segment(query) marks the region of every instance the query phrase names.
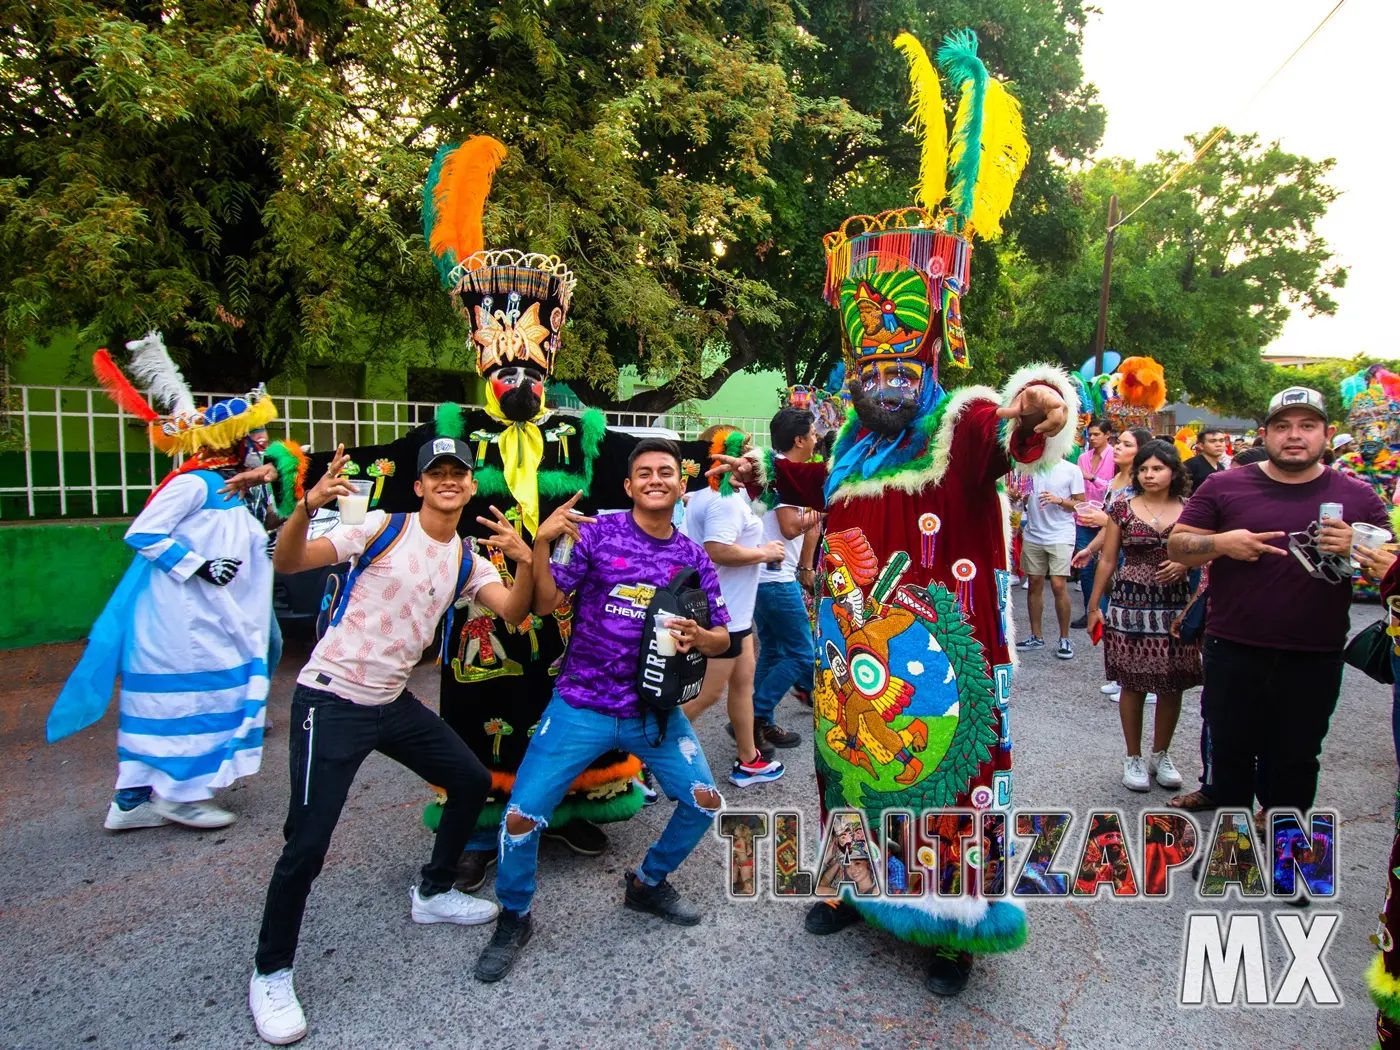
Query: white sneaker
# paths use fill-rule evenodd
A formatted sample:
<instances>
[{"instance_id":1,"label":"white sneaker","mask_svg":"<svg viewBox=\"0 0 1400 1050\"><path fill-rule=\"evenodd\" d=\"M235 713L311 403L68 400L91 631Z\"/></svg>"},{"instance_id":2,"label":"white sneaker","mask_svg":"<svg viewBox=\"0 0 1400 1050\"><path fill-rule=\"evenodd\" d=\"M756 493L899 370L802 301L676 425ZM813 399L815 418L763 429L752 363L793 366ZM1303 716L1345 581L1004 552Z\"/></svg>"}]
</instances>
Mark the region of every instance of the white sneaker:
<instances>
[{"instance_id":1,"label":"white sneaker","mask_svg":"<svg viewBox=\"0 0 1400 1050\"><path fill-rule=\"evenodd\" d=\"M496 918L499 910L498 905L491 901L479 899L454 889L425 898L420 895L419 888L416 884L411 890L411 915L414 922L422 924L440 923L444 922L465 925L478 925L491 922Z\"/></svg>"},{"instance_id":2,"label":"white sneaker","mask_svg":"<svg viewBox=\"0 0 1400 1050\"><path fill-rule=\"evenodd\" d=\"M234 814L220 808L209 801L183 802L174 802L153 794L148 804L157 813L169 821L197 829L212 829L225 827L235 822L237 818Z\"/></svg>"},{"instance_id":3,"label":"white sneaker","mask_svg":"<svg viewBox=\"0 0 1400 1050\"><path fill-rule=\"evenodd\" d=\"M258 1034L265 1042L275 1045L286 1045L299 1041L307 1034L307 1026L305 1016L295 992L292 969L283 969L265 976L254 971L249 986L249 1006Z\"/></svg>"},{"instance_id":4,"label":"white sneaker","mask_svg":"<svg viewBox=\"0 0 1400 1050\"><path fill-rule=\"evenodd\" d=\"M1101 693L1107 696L1115 696L1121 692L1121 687L1119 683L1115 682L1108 682L1100 687Z\"/></svg>"},{"instance_id":5,"label":"white sneaker","mask_svg":"<svg viewBox=\"0 0 1400 1050\"><path fill-rule=\"evenodd\" d=\"M1155 775L1158 784L1165 788L1174 789L1182 787L1183 780L1179 772L1176 768L1168 751L1164 750L1152 754L1149 760L1148 769L1150 774Z\"/></svg>"},{"instance_id":6,"label":"white sneaker","mask_svg":"<svg viewBox=\"0 0 1400 1050\"><path fill-rule=\"evenodd\" d=\"M1141 756L1127 756L1124 761L1122 783L1132 791L1146 792L1150 790L1150 780L1146 763Z\"/></svg>"},{"instance_id":7,"label":"white sneaker","mask_svg":"<svg viewBox=\"0 0 1400 1050\"><path fill-rule=\"evenodd\" d=\"M1150 692L1145 695L1144 704L1147 705L1153 705L1157 703L1157 694Z\"/></svg>"},{"instance_id":8,"label":"white sneaker","mask_svg":"<svg viewBox=\"0 0 1400 1050\"><path fill-rule=\"evenodd\" d=\"M130 810L122 810L115 801L111 802L103 825L107 830L118 831L156 827L168 823L167 819L156 811L149 799Z\"/></svg>"}]
</instances>

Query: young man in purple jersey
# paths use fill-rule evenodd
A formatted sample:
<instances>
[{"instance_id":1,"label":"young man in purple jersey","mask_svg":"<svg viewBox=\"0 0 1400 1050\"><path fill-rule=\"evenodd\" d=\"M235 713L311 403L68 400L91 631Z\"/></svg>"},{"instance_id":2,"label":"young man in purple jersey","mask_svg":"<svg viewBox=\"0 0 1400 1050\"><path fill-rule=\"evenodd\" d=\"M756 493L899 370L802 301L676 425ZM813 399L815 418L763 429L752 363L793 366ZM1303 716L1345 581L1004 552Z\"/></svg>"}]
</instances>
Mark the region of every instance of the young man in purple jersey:
<instances>
[{"instance_id":1,"label":"young man in purple jersey","mask_svg":"<svg viewBox=\"0 0 1400 1050\"><path fill-rule=\"evenodd\" d=\"M503 823L496 891L502 908L493 937L475 965L476 979L490 983L505 976L532 935L531 901L534 893L540 834L573 780L600 754L615 747L641 756L668 795L679 800L670 820L638 870L625 873L625 905L681 925L698 924L701 914L666 881L700 841L722 804L700 744L682 710L672 710L663 728L638 695L634 681L651 596L678 575L696 570L710 606L710 629L689 618L670 622L679 652L694 648L708 656L719 656L729 649L728 616L713 564L703 548L672 527L672 513L685 488L678 447L666 439L643 439L630 454L626 490L635 505L631 511L589 519L572 510L575 496L540 525L535 535L535 612L545 616L573 591L573 634L552 700L541 717L516 778ZM550 543L566 534L576 541L565 565L550 562Z\"/></svg>"}]
</instances>

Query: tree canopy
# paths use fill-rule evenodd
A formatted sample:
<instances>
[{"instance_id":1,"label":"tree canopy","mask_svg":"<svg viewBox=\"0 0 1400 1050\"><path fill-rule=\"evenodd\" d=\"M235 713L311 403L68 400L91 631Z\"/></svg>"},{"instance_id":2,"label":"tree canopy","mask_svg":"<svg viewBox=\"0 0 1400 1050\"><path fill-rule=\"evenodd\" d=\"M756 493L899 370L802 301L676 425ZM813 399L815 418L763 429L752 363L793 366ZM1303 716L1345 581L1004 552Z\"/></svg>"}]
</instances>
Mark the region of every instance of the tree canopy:
<instances>
[{"instance_id":1,"label":"tree canopy","mask_svg":"<svg viewBox=\"0 0 1400 1050\"><path fill-rule=\"evenodd\" d=\"M1170 391L1231 415L1253 417L1262 412L1271 394L1291 380L1259 357L1295 308L1313 314L1334 312L1332 290L1345 284L1346 271L1331 261L1331 252L1315 226L1338 192L1325 181L1333 162L1308 160L1248 136L1225 134L1209 153L1116 230L1106 345L1125 356L1150 355L1163 365ZM1164 152L1155 163L1139 166L1117 159L1101 161L1074 178L1072 186L1085 229L1098 228L1079 253L1062 264L1041 265L1016 249L1007 253L1005 315L979 346L992 355L991 367L1004 371L1030 360L1049 359L1075 370L1088 357L1097 317L1109 196L1116 192L1126 208L1136 207L1186 158ZM1205 138L1192 138L1193 151Z\"/></svg>"},{"instance_id":2,"label":"tree canopy","mask_svg":"<svg viewBox=\"0 0 1400 1050\"><path fill-rule=\"evenodd\" d=\"M1140 166L1112 160L1088 166L1105 121L1079 61L1087 7L1079 0L950 0L946 3L746 0L139 0L3 0L10 31L0 42L0 101L8 132L0 146L0 344L7 356L63 327L115 346L153 326L163 328L197 387L227 389L331 359L350 341L387 354L407 343L462 347L466 332L441 290L421 239L419 190L437 144L484 132L511 148L487 207L487 244L560 254L580 278L557 371L588 403L616 406L618 370L629 365L666 383L630 398L625 407L654 412L712 392L743 368L781 368L790 382L821 380L840 355L836 316L821 301L822 237L849 216L910 203L919 154L908 124L906 67L890 41L907 28L933 49L948 30L971 26L986 64L1021 99L1032 150L1001 242L978 245L964 312L977 379L994 379L1024 361L1049 357L1074 368L1085 357L1095 318L1107 194L1139 202L1177 158ZM1170 383L1230 412L1251 405L1266 369L1256 354L1278 331L1291 306L1327 313L1343 279L1314 225L1336 193L1325 182L1330 166L1230 135L1207 158L1118 231L1109 345L1162 360Z\"/></svg>"}]
</instances>

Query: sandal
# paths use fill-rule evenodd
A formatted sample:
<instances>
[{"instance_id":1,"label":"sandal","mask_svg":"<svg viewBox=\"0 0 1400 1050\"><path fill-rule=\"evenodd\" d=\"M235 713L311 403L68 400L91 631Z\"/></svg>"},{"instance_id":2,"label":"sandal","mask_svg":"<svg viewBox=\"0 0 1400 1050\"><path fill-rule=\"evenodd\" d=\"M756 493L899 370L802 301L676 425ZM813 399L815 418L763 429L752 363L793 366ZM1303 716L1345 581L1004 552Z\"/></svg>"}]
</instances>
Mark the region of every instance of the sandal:
<instances>
[{"instance_id":1,"label":"sandal","mask_svg":"<svg viewBox=\"0 0 1400 1050\"><path fill-rule=\"evenodd\" d=\"M1211 810L1218 808L1217 804L1203 791L1197 790L1186 794L1174 797L1167 802L1168 806L1192 812Z\"/></svg>"}]
</instances>

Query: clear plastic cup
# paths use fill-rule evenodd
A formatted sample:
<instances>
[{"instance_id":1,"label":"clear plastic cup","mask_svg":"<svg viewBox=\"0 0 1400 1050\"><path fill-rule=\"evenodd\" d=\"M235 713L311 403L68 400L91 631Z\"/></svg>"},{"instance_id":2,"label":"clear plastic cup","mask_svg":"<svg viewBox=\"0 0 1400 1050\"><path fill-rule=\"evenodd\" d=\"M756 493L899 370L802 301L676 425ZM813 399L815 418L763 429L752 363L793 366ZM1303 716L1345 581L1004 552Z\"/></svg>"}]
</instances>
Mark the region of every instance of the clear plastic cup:
<instances>
[{"instance_id":1,"label":"clear plastic cup","mask_svg":"<svg viewBox=\"0 0 1400 1050\"><path fill-rule=\"evenodd\" d=\"M677 640L670 630L671 618L665 618L664 620L658 619L655 623L654 627L656 648L658 655L667 657L677 655Z\"/></svg>"},{"instance_id":2,"label":"clear plastic cup","mask_svg":"<svg viewBox=\"0 0 1400 1050\"><path fill-rule=\"evenodd\" d=\"M1354 568L1360 568L1360 564L1356 557L1356 548L1361 547L1366 547L1370 549L1378 549L1385 543L1389 541L1391 533L1387 530L1365 523L1352 523L1353 537L1351 552L1351 563Z\"/></svg>"},{"instance_id":3,"label":"clear plastic cup","mask_svg":"<svg viewBox=\"0 0 1400 1050\"><path fill-rule=\"evenodd\" d=\"M338 497L338 507L340 523L346 525L361 525L366 519L370 497L374 484L373 480L346 479L353 490L351 494Z\"/></svg>"},{"instance_id":4,"label":"clear plastic cup","mask_svg":"<svg viewBox=\"0 0 1400 1050\"><path fill-rule=\"evenodd\" d=\"M1085 500L1074 505L1076 523L1080 525L1089 526L1090 522L1084 519L1082 515L1085 510L1090 509L1103 511L1104 505L1101 501Z\"/></svg>"}]
</instances>

